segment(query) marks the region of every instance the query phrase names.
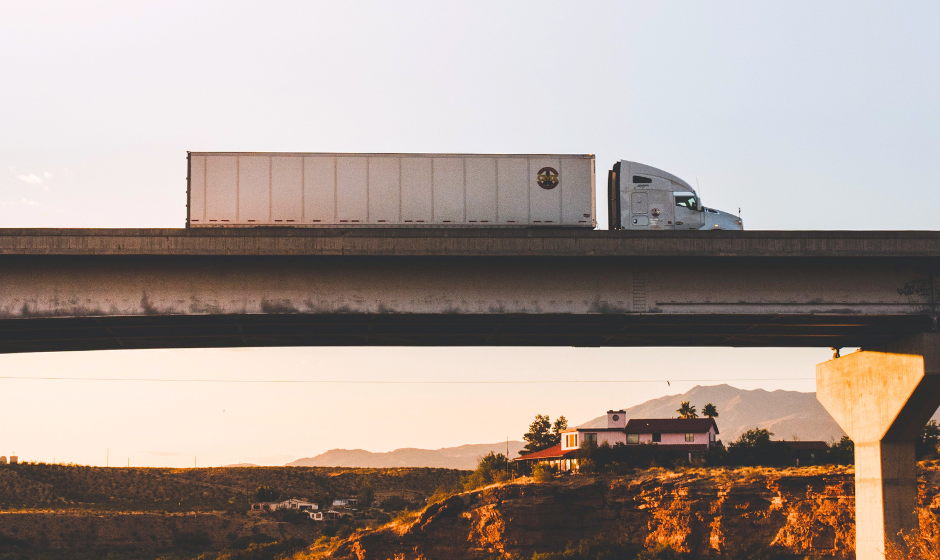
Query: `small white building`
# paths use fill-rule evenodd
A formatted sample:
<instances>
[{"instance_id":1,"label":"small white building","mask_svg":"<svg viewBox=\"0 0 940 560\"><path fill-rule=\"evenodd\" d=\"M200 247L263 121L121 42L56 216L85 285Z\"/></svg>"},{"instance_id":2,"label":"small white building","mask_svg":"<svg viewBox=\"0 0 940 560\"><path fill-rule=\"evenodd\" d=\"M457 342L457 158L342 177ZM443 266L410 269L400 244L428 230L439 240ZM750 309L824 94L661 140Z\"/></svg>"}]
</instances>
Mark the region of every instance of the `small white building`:
<instances>
[{"instance_id":1,"label":"small white building","mask_svg":"<svg viewBox=\"0 0 940 560\"><path fill-rule=\"evenodd\" d=\"M7 464L7 457L5 456L0 456L0 464L4 465Z\"/></svg>"},{"instance_id":2,"label":"small white building","mask_svg":"<svg viewBox=\"0 0 940 560\"><path fill-rule=\"evenodd\" d=\"M308 515L312 520L317 521L323 521L324 519L324 513L319 511L308 511Z\"/></svg>"},{"instance_id":3,"label":"small white building","mask_svg":"<svg viewBox=\"0 0 940 560\"><path fill-rule=\"evenodd\" d=\"M275 502L259 502L251 504L251 512L256 513L268 513L276 511L278 508L279 504Z\"/></svg>"},{"instance_id":4,"label":"small white building","mask_svg":"<svg viewBox=\"0 0 940 560\"><path fill-rule=\"evenodd\" d=\"M332 503L332 507L357 507L359 499L355 498L343 498L341 499L334 499Z\"/></svg>"},{"instance_id":5,"label":"small white building","mask_svg":"<svg viewBox=\"0 0 940 560\"><path fill-rule=\"evenodd\" d=\"M278 509L283 509L305 511L313 511L319 509L318 504L310 502L307 498L291 498L291 499L278 503Z\"/></svg>"}]
</instances>

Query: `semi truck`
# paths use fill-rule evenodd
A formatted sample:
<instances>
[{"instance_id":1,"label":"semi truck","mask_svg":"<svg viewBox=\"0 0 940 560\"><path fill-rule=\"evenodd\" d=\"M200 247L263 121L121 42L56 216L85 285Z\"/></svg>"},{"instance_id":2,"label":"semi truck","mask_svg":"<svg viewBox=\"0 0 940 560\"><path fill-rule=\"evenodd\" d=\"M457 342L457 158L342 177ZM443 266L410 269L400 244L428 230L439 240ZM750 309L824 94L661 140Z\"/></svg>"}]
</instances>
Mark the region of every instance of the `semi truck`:
<instances>
[{"instance_id":1,"label":"semi truck","mask_svg":"<svg viewBox=\"0 0 940 560\"><path fill-rule=\"evenodd\" d=\"M187 227L398 227L596 228L595 157L590 154L408 154L189 152L187 180ZM647 165L621 160L608 173L609 229L644 230L710 229L743 230L739 216L703 207L694 189L676 176Z\"/></svg>"}]
</instances>

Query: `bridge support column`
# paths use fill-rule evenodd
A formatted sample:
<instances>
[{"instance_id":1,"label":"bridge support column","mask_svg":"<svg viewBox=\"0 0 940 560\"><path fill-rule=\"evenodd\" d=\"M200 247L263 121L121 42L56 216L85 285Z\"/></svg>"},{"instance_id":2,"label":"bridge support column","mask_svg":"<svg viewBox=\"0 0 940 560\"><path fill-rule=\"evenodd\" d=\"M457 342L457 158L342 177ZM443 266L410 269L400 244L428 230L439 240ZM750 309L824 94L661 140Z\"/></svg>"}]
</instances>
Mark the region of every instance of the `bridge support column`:
<instances>
[{"instance_id":1,"label":"bridge support column","mask_svg":"<svg viewBox=\"0 0 940 560\"><path fill-rule=\"evenodd\" d=\"M926 423L940 405L940 333L925 333L873 349L863 350L817 365L817 398L855 443L856 560L884 560L887 541L897 541L899 532L918 528L915 442Z\"/></svg>"}]
</instances>

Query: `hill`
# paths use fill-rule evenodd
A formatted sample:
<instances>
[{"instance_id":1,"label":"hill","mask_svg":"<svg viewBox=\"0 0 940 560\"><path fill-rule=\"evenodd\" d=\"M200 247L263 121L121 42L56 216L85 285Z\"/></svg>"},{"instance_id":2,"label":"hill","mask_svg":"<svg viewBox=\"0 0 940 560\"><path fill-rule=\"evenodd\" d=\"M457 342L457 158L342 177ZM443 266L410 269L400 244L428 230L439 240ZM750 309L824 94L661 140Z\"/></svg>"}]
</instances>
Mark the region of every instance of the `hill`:
<instances>
[{"instance_id":1,"label":"hill","mask_svg":"<svg viewBox=\"0 0 940 560\"><path fill-rule=\"evenodd\" d=\"M262 485L271 486L283 497L305 497L324 504L337 497L356 496L364 485L371 487L378 500L399 495L412 502L421 502L441 487L455 484L465 472L447 469L409 468L385 469L339 468L240 467L187 469L120 467L109 468L35 463L0 466L0 509L18 508L67 509L75 508L117 511L148 511L171 512L200 510L242 512L247 510L252 490Z\"/></svg>"},{"instance_id":2,"label":"hill","mask_svg":"<svg viewBox=\"0 0 940 560\"><path fill-rule=\"evenodd\" d=\"M475 468L480 458L491 452L506 453L506 442L489 444L471 444L434 450L411 448L404 448L382 453L375 453L360 449L349 450L345 449L334 449L313 457L299 459L285 466L307 466L373 468L425 467L470 470ZM525 444L520 441L509 441L510 458L516 457Z\"/></svg>"},{"instance_id":3,"label":"hill","mask_svg":"<svg viewBox=\"0 0 940 560\"><path fill-rule=\"evenodd\" d=\"M814 393L782 390L768 391L762 389L750 390L739 389L726 384L710 386L696 386L684 394L660 397L630 408L626 409L626 418L671 418L677 416L676 410L683 401L690 401L700 411L706 403L714 403L719 413L717 421L721 438L726 444L736 439L744 432L753 428L765 428L774 433L776 439L791 439L795 436L802 440L818 440L827 441L840 439L845 433L817 400ZM580 426L586 427L606 427L606 414Z\"/></svg>"},{"instance_id":4,"label":"hill","mask_svg":"<svg viewBox=\"0 0 940 560\"><path fill-rule=\"evenodd\" d=\"M538 553L554 558L632 558L641 550L662 545L672 546L686 558L854 558L854 478L850 467L805 467L784 469L691 469L680 471L653 469L629 475L587 475L560 477L536 484L529 477L452 496L414 515L374 530L357 532L347 540L297 554L293 560L383 560L389 558L408 560L478 560L486 558L531 558ZM922 491L928 501L937 494L936 467L921 470ZM680 558L676 555L660 554L649 558ZM739 554L739 550L763 552ZM922 515L931 515L925 506Z\"/></svg>"}]
</instances>

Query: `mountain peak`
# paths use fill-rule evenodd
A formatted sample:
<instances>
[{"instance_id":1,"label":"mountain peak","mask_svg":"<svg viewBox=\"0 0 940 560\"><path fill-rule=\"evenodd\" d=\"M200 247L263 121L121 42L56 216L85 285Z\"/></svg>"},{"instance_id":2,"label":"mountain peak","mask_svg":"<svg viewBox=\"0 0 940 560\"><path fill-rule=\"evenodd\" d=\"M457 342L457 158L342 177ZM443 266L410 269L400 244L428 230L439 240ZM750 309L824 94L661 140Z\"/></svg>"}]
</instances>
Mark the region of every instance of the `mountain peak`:
<instances>
[{"instance_id":1,"label":"mountain peak","mask_svg":"<svg viewBox=\"0 0 940 560\"><path fill-rule=\"evenodd\" d=\"M690 401L700 412L705 403L715 404L719 414L717 420L723 441L727 443L737 439L743 432L755 428L765 428L774 433L776 439L790 439L794 437L804 440L837 440L846 435L815 397L815 393L783 390L768 391L763 389L744 390L725 384L713 385L697 385L682 394L660 397L626 409L626 418L672 418L683 401ZM606 427L606 414L583 424L578 427L591 428Z\"/></svg>"}]
</instances>

